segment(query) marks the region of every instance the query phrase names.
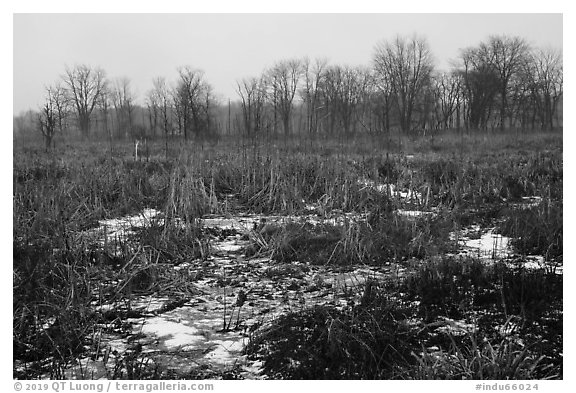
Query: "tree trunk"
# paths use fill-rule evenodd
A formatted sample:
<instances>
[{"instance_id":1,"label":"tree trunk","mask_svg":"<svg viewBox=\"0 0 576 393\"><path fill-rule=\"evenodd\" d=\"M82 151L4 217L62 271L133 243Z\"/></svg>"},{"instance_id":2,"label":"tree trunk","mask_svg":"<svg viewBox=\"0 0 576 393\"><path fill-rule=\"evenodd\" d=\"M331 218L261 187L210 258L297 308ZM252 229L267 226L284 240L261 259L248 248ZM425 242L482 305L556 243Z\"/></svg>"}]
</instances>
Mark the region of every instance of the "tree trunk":
<instances>
[{"instance_id":1,"label":"tree trunk","mask_svg":"<svg viewBox=\"0 0 576 393\"><path fill-rule=\"evenodd\" d=\"M88 137L90 132L90 119L89 115L85 114L80 114L79 117L79 126L81 133L82 137Z\"/></svg>"}]
</instances>

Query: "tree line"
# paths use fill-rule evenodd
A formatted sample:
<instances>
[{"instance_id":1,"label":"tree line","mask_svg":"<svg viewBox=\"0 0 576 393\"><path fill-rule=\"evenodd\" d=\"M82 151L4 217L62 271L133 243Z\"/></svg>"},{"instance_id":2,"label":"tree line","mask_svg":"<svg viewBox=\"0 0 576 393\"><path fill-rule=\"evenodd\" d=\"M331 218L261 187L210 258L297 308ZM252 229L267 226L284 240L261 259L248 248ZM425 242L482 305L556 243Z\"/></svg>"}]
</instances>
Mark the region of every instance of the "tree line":
<instances>
[{"instance_id":1,"label":"tree line","mask_svg":"<svg viewBox=\"0 0 576 393\"><path fill-rule=\"evenodd\" d=\"M562 51L550 48L533 48L521 37L493 36L475 46L462 49L448 71L436 69L429 45L424 37L399 37L379 42L374 48L371 64L359 66L331 64L325 59L288 59L279 61L258 75L236 81L237 101L225 103L219 101L202 71L189 66L179 67L176 81L168 82L163 76L153 79L153 87L145 95L145 105L136 105L136 96L128 78L108 79L102 69L84 65L69 67L55 84L46 88L45 104L35 115L35 129L40 130L48 148L57 132L64 134L75 132L86 138L96 135L110 139L143 137L176 136L205 139L224 134L239 134L250 136L277 134L352 135L359 133L383 134L396 130L405 134L423 133L452 128L471 130L484 129L503 130L509 128L553 129L562 125L561 112L563 89ZM15 119L15 128L23 119Z\"/></svg>"}]
</instances>

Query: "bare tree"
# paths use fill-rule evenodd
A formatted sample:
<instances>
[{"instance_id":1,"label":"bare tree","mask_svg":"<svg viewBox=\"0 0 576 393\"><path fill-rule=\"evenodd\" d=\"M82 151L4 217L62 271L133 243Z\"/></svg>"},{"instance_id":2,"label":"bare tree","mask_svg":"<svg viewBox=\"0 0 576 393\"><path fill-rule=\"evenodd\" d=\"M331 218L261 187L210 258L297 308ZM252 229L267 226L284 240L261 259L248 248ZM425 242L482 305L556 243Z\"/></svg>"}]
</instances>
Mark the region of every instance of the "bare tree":
<instances>
[{"instance_id":1,"label":"bare tree","mask_svg":"<svg viewBox=\"0 0 576 393\"><path fill-rule=\"evenodd\" d=\"M180 78L176 90L179 103L180 112L182 117L182 127L185 139L188 139L189 135L189 131L192 127L192 117L195 117L197 124L199 121L197 104L198 98L201 94L201 85L203 73L200 71L191 69L190 67L182 67L178 70Z\"/></svg>"},{"instance_id":2,"label":"bare tree","mask_svg":"<svg viewBox=\"0 0 576 393\"><path fill-rule=\"evenodd\" d=\"M132 136L133 132L134 116L134 104L135 98L131 88L130 80L127 77L115 79L111 92L111 100L115 110L117 130L117 136L124 137Z\"/></svg>"},{"instance_id":3,"label":"bare tree","mask_svg":"<svg viewBox=\"0 0 576 393\"><path fill-rule=\"evenodd\" d=\"M170 96L173 108L174 108L174 113L176 117L177 130L179 135L183 135L183 114L182 101L180 94L180 90L177 85L170 89ZM173 133L174 136L174 129L172 129Z\"/></svg>"},{"instance_id":4,"label":"bare tree","mask_svg":"<svg viewBox=\"0 0 576 393\"><path fill-rule=\"evenodd\" d=\"M304 79L304 85L300 92L301 97L306 109L306 128L309 134L313 134L317 133L319 124L320 117L319 115L320 109L319 107L320 103L322 86L324 82L325 75L325 71L328 61L325 59L316 59L313 66L310 63L310 58L305 58L302 64Z\"/></svg>"},{"instance_id":5,"label":"bare tree","mask_svg":"<svg viewBox=\"0 0 576 393\"><path fill-rule=\"evenodd\" d=\"M481 43L479 47L478 55L482 57L484 62L490 64L498 76L500 101L500 127L503 131L505 127L505 122L508 112L508 102L510 83L512 79L521 71L527 61L530 48L524 39L518 37L496 36L492 36L487 43Z\"/></svg>"},{"instance_id":6,"label":"bare tree","mask_svg":"<svg viewBox=\"0 0 576 393\"><path fill-rule=\"evenodd\" d=\"M242 113L244 126L244 129L247 135L258 134L263 128L264 115L266 95L266 82L263 77L257 78L252 77L237 82L237 91L241 98Z\"/></svg>"},{"instance_id":7,"label":"bare tree","mask_svg":"<svg viewBox=\"0 0 576 393\"><path fill-rule=\"evenodd\" d=\"M291 115L293 107L293 102L302 74L302 68L301 61L297 59L279 61L273 68L268 71L272 89L272 100L275 112L279 116L283 126L284 135L289 135L291 130L290 123Z\"/></svg>"},{"instance_id":8,"label":"bare tree","mask_svg":"<svg viewBox=\"0 0 576 393\"><path fill-rule=\"evenodd\" d=\"M375 74L373 70L368 67L362 66L360 67L356 67L357 73L357 81L359 85L357 102L354 117L356 122L361 126L363 130L371 134L379 129L381 124L381 119L378 118L379 107L381 104L379 100L380 91L377 85Z\"/></svg>"},{"instance_id":9,"label":"bare tree","mask_svg":"<svg viewBox=\"0 0 576 393\"><path fill-rule=\"evenodd\" d=\"M94 69L86 65L78 65L71 69L67 67L66 74L62 77L64 82L67 86L67 93L68 99L72 102L77 114L79 127L81 134L85 137L89 136L91 116L100 96L106 85L105 72L98 68Z\"/></svg>"},{"instance_id":10,"label":"bare tree","mask_svg":"<svg viewBox=\"0 0 576 393\"><path fill-rule=\"evenodd\" d=\"M452 120L458 107L461 87L461 78L455 73L449 73L443 72L432 76L434 93L436 126L438 128L442 127L446 129L452 126Z\"/></svg>"},{"instance_id":11,"label":"bare tree","mask_svg":"<svg viewBox=\"0 0 576 393\"><path fill-rule=\"evenodd\" d=\"M67 127L67 120L69 116L70 110L70 102L66 93L66 89L58 81L54 86L50 88L55 108L57 112L58 130L62 135Z\"/></svg>"},{"instance_id":12,"label":"bare tree","mask_svg":"<svg viewBox=\"0 0 576 393\"><path fill-rule=\"evenodd\" d=\"M217 144L219 140L219 133L218 131L220 127L216 121L213 113L215 108L219 105L214 95L212 86L205 82L204 95L204 106L201 107L201 115L204 119L205 126L197 131L197 135L201 137L202 144L206 140L213 146Z\"/></svg>"},{"instance_id":13,"label":"bare tree","mask_svg":"<svg viewBox=\"0 0 576 393\"><path fill-rule=\"evenodd\" d=\"M539 49L533 54L530 62L532 70L531 74L532 78L531 89L536 111L540 113L541 125L545 128L553 128L554 124L553 118L563 93L563 74L562 55L561 51L550 48Z\"/></svg>"},{"instance_id":14,"label":"bare tree","mask_svg":"<svg viewBox=\"0 0 576 393\"><path fill-rule=\"evenodd\" d=\"M417 129L425 135L429 131L434 120L435 96L434 87L431 80L424 86L421 93L417 96L414 111L417 116ZM411 136L416 137L416 133Z\"/></svg>"},{"instance_id":15,"label":"bare tree","mask_svg":"<svg viewBox=\"0 0 576 393\"><path fill-rule=\"evenodd\" d=\"M466 128L486 128L498 93L499 83L499 77L492 64L486 61L477 48L468 48L461 51L460 59L462 62L461 68L457 71L462 79L462 90L464 109L464 120Z\"/></svg>"},{"instance_id":16,"label":"bare tree","mask_svg":"<svg viewBox=\"0 0 576 393\"><path fill-rule=\"evenodd\" d=\"M246 135L250 136L253 128L254 97L256 95L257 85L257 78L251 78L249 79L244 79L241 81L237 81L237 91L241 99L242 110L244 129Z\"/></svg>"},{"instance_id":17,"label":"bare tree","mask_svg":"<svg viewBox=\"0 0 576 393\"><path fill-rule=\"evenodd\" d=\"M375 72L373 80L377 90L373 96L374 104L376 107L376 115L378 122L381 126L381 129L390 132L390 115L392 107L393 96L392 85L390 79L389 74L385 72Z\"/></svg>"},{"instance_id":18,"label":"bare tree","mask_svg":"<svg viewBox=\"0 0 576 393\"><path fill-rule=\"evenodd\" d=\"M401 129L405 132L411 131L412 125L412 119L416 101L430 81L430 77L433 67L432 57L426 40L415 37L409 39L398 37L390 43L385 41L377 44L373 60L376 73L387 77L390 83L399 115Z\"/></svg>"},{"instance_id":19,"label":"bare tree","mask_svg":"<svg viewBox=\"0 0 576 393\"><path fill-rule=\"evenodd\" d=\"M326 69L325 73L324 94L324 103L329 112L329 115L332 131L337 121L345 134L353 133L356 129L357 122L359 119L359 106L365 98L367 86L371 81L371 75L363 69L359 67L354 67L335 65Z\"/></svg>"},{"instance_id":20,"label":"bare tree","mask_svg":"<svg viewBox=\"0 0 576 393\"><path fill-rule=\"evenodd\" d=\"M197 136L205 135L211 132L210 117L210 107L213 100L212 87L204 80L204 74L202 71L193 69L188 66L178 68L179 78L176 88L174 88L173 97L176 109L178 115L179 125L184 134L186 140L189 136L189 132L193 132Z\"/></svg>"},{"instance_id":21,"label":"bare tree","mask_svg":"<svg viewBox=\"0 0 576 393\"><path fill-rule=\"evenodd\" d=\"M103 120L104 128L104 132L108 140L111 157L113 152L113 136L111 120L112 117L110 113L111 102L111 98L112 94L108 86L106 86L100 95L97 106L101 112Z\"/></svg>"},{"instance_id":22,"label":"bare tree","mask_svg":"<svg viewBox=\"0 0 576 393\"><path fill-rule=\"evenodd\" d=\"M157 130L159 126L160 112L160 105L158 96L155 90L153 89L147 92L145 103L146 101L146 105L148 117L148 123L149 123L152 135L155 136Z\"/></svg>"},{"instance_id":23,"label":"bare tree","mask_svg":"<svg viewBox=\"0 0 576 393\"><path fill-rule=\"evenodd\" d=\"M158 77L153 80L153 89L149 94L151 103L153 102L158 111L165 142L165 152L167 158L168 156L168 134L172 129L172 109L170 103L170 92L163 77Z\"/></svg>"},{"instance_id":24,"label":"bare tree","mask_svg":"<svg viewBox=\"0 0 576 393\"><path fill-rule=\"evenodd\" d=\"M45 142L45 146L47 151L52 147L54 137L58 128L59 118L59 114L55 100L55 93L52 87L48 87L46 101L39 114L38 115L38 128L43 136Z\"/></svg>"},{"instance_id":25,"label":"bare tree","mask_svg":"<svg viewBox=\"0 0 576 393\"><path fill-rule=\"evenodd\" d=\"M534 129L534 120L536 116L542 114L537 108L535 100L532 94L534 85L533 82L533 74L532 63L531 60L526 62L524 66L512 79L510 83L508 97L508 115L510 119L510 127L518 127L518 125L525 127L530 123Z\"/></svg>"}]
</instances>

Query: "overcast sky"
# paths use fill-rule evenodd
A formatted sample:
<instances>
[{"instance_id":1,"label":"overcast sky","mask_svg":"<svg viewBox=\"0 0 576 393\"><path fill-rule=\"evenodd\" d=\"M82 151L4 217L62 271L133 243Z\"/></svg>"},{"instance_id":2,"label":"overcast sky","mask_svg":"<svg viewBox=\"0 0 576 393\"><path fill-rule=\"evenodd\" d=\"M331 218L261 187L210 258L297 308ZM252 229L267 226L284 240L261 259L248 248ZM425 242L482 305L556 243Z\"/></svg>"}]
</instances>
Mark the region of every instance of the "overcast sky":
<instances>
[{"instance_id":1,"label":"overcast sky","mask_svg":"<svg viewBox=\"0 0 576 393\"><path fill-rule=\"evenodd\" d=\"M457 57L460 49L477 44L491 35L503 34L523 37L534 46L549 46L562 49L562 14L15 14L13 21L13 110L15 114L28 109L38 109L44 98L44 87L54 83L64 73L65 67L80 64L98 66L105 70L109 78L129 77L141 104L145 94L151 87L151 80L158 76L166 77L169 82L176 79L177 67L187 65L204 70L208 81L223 100L236 99L235 81L244 77L256 76L280 59L308 56L312 58L325 57L333 64L370 65L375 43L397 36L417 34L427 39L438 67L447 69L449 60Z\"/></svg>"}]
</instances>

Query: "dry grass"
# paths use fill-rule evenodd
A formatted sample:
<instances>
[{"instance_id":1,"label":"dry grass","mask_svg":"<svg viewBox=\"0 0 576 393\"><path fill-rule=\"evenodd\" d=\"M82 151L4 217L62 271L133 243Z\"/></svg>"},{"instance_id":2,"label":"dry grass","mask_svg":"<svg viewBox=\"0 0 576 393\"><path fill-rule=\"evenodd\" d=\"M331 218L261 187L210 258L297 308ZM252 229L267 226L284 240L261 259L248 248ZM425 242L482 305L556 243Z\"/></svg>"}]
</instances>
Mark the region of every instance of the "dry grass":
<instances>
[{"instance_id":1,"label":"dry grass","mask_svg":"<svg viewBox=\"0 0 576 393\"><path fill-rule=\"evenodd\" d=\"M200 218L207 214L234 214L241 212L307 215L312 204L320 221L348 213L367 220L313 226L297 220L256 239L257 251L269 253L275 260L329 264L381 264L390 262L439 261L422 265L416 275L374 296L393 302L372 303L372 314L353 310L320 309L285 317L301 329L299 340L304 345L310 342L304 327L312 329L316 346L348 365L329 374L305 374L310 377L393 377L407 374L416 377L441 377L430 373L435 360L423 354L417 360L410 353L420 351L407 340L398 343L392 334L413 334L397 324L405 313L430 321L441 314L464 317L483 308L497 315L483 322L484 330L511 315L548 327L547 345L531 348L529 355L487 334L490 345L444 347L443 369L447 375L504 375L528 377L557 375L561 357L562 294L560 277L537 273L482 270L472 262L467 267L442 257L452 246L447 233L463 224L499 220L500 231L516 239L512 242L519 254L541 253L548 260L562 261L562 135L553 133L465 135L447 133L431 139L401 139L393 146L384 138L321 139L222 140L218 146L198 146L172 142L167 161L162 142L149 142L150 150L142 161L133 161L130 143L116 145L111 153L107 143L62 143L49 155L41 145L19 143L14 150L13 184L14 359L25 362L53 358L53 371L80 355L104 317L93 306L99 301L127 302L134 293L155 291L179 299L193 295L192 278L171 269L180 262L209 257L210 241L200 226ZM97 226L99 220L140 212L144 207L160 210L162 219L120 244L121 253L91 247L80 234ZM419 198L407 199L369 187L358 179L389 185ZM509 365L509 359L521 373L490 374L486 369L491 364ZM398 209L435 211L435 215L413 219L393 214ZM542 197L543 203L533 208L518 211L514 204L529 196ZM453 358L461 362L472 356L478 368L457 371ZM530 339L541 340L545 333L542 328L527 333ZM294 333L278 329L271 338L281 340ZM303 369L294 369L283 376L302 377ZM420 300L420 306L412 309L401 302ZM401 353L401 364L394 364L393 351ZM397 367L421 367L404 374ZM486 308L489 300L497 303L496 309ZM366 363L375 366L360 370L357 365ZM403 285L404 300L395 295ZM142 378L155 373L131 373ZM375 355L384 353L391 355L383 359Z\"/></svg>"}]
</instances>

